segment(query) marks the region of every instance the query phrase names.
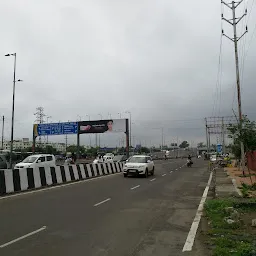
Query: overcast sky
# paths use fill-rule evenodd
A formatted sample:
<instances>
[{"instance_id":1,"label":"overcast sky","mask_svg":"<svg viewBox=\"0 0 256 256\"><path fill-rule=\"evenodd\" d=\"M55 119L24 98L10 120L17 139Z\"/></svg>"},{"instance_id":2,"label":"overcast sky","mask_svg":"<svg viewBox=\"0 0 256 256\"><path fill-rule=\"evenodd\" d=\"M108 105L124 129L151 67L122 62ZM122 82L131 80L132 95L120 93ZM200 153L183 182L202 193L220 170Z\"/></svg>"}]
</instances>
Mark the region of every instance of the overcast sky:
<instances>
[{"instance_id":1,"label":"overcast sky","mask_svg":"<svg viewBox=\"0 0 256 256\"><path fill-rule=\"evenodd\" d=\"M131 111L132 115L134 143L152 144L159 145L161 141L161 130L156 128L164 127L165 142L169 144L175 140L187 140L195 144L205 139L205 132L203 118L214 115L232 115L232 107L236 111L234 51L232 42L223 37L221 69L222 78L216 89L219 56L221 23L221 1L129 0L46 0L42 1L28 0L0 0L0 115L6 115L5 139L10 138L12 95L13 58L3 56L7 53L17 52L17 78L25 81L16 84L15 138L32 137L32 125L35 120L36 107L42 106L52 122L75 120L80 116L85 120L92 119L108 118L108 112L115 118L119 117L118 113L122 113L122 117L128 117L125 111ZM248 4L248 15L238 28L239 36L248 22L249 33L239 41L239 50L241 62L242 82L242 99L243 109L251 118L255 118L256 44L256 5L253 0L248 0L241 4L237 10L238 17ZM123 134L105 135L101 135L101 145L116 146ZM226 34L232 36L231 26L222 22ZM64 136L56 136L49 139L53 141L64 141ZM82 135L82 143L89 144L89 135ZM231 12L225 6L224 15L230 19ZM69 143L75 142L75 136L69 136ZM92 144L95 136L91 136Z\"/></svg>"}]
</instances>

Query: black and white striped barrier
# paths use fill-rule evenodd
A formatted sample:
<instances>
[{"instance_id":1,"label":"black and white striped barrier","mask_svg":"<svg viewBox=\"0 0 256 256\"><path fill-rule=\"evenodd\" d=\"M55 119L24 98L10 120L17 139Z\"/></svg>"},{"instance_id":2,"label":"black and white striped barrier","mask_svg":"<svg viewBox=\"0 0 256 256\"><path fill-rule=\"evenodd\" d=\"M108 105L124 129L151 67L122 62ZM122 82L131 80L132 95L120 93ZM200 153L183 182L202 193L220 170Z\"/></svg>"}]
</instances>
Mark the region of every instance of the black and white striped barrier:
<instances>
[{"instance_id":1,"label":"black and white striped barrier","mask_svg":"<svg viewBox=\"0 0 256 256\"><path fill-rule=\"evenodd\" d=\"M100 176L112 174L122 172L123 163L112 163L108 162L110 163L94 164L65 165L60 166L50 167L41 167L31 168L0 170L0 196L10 193L29 190L34 189L42 188L48 186L52 186L69 182L82 180Z\"/></svg>"}]
</instances>

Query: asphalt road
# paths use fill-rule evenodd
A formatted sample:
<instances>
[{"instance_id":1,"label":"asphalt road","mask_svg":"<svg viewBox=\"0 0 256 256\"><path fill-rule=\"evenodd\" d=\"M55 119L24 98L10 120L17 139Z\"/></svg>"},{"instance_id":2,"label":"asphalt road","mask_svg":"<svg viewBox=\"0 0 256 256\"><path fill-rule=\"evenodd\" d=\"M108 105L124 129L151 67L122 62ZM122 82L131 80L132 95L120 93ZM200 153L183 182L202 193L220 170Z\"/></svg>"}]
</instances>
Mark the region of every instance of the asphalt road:
<instances>
[{"instance_id":1,"label":"asphalt road","mask_svg":"<svg viewBox=\"0 0 256 256\"><path fill-rule=\"evenodd\" d=\"M184 166L186 159L176 159L178 160L156 161L155 177L141 178L134 177L124 178L122 174L117 174L70 185L2 200L0 200L0 256L48 256L52 255L57 256L83 255L90 256L151 256L180 255L192 222L209 176L203 160L196 160L192 169ZM14 243L5 244L11 241Z\"/></svg>"}]
</instances>

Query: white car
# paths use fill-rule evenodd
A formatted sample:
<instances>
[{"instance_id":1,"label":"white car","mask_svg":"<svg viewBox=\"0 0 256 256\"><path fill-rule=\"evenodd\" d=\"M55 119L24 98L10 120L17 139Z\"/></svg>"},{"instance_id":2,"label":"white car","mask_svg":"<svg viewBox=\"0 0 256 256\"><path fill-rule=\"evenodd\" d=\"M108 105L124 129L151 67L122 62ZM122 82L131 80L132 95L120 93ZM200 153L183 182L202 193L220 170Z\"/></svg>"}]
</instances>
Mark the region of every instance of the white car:
<instances>
[{"instance_id":1,"label":"white car","mask_svg":"<svg viewBox=\"0 0 256 256\"><path fill-rule=\"evenodd\" d=\"M216 162L217 160L217 156L216 155L212 155L210 158L211 163L212 162Z\"/></svg>"},{"instance_id":2,"label":"white car","mask_svg":"<svg viewBox=\"0 0 256 256\"><path fill-rule=\"evenodd\" d=\"M46 154L42 154L38 155L33 155L29 156L26 158L21 162L15 165L15 169L29 168L40 167L55 167L56 165L55 157L54 155Z\"/></svg>"},{"instance_id":3,"label":"white car","mask_svg":"<svg viewBox=\"0 0 256 256\"><path fill-rule=\"evenodd\" d=\"M115 156L109 155L104 155L103 158L103 162L113 162L113 157Z\"/></svg>"},{"instance_id":4,"label":"white car","mask_svg":"<svg viewBox=\"0 0 256 256\"><path fill-rule=\"evenodd\" d=\"M149 174L154 175L154 172L155 168L154 163L151 158L150 156L142 155L134 155L127 160L123 168L123 173L124 177L126 177L130 174L135 175L144 175L144 177L148 177Z\"/></svg>"}]
</instances>

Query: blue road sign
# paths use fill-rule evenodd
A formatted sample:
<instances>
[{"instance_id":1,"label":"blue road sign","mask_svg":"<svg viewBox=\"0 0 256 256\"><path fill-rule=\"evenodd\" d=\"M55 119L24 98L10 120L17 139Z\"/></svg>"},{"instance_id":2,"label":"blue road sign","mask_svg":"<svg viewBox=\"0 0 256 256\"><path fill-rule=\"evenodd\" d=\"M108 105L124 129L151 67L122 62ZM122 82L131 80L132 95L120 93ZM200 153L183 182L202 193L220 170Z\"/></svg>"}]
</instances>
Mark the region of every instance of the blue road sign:
<instances>
[{"instance_id":1,"label":"blue road sign","mask_svg":"<svg viewBox=\"0 0 256 256\"><path fill-rule=\"evenodd\" d=\"M223 145L219 144L217 146L217 152L220 153L222 152L222 146Z\"/></svg>"},{"instance_id":2,"label":"blue road sign","mask_svg":"<svg viewBox=\"0 0 256 256\"><path fill-rule=\"evenodd\" d=\"M72 134L77 134L78 130L78 123L76 122L67 122L63 123L57 123L39 124L37 126L37 136L51 135L55 135Z\"/></svg>"}]
</instances>

